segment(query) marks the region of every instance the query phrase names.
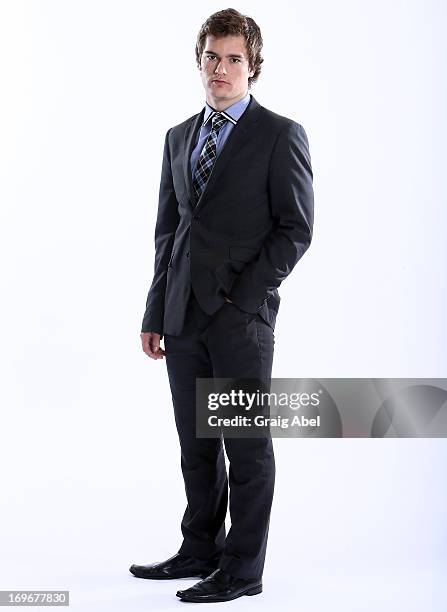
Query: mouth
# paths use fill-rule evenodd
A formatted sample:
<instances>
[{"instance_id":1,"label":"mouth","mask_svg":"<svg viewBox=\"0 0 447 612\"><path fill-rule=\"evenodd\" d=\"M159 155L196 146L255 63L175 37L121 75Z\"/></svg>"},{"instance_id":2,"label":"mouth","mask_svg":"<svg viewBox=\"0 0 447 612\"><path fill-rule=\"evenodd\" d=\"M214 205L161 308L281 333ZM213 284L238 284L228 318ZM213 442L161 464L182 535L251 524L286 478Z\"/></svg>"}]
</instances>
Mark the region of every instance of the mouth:
<instances>
[{"instance_id":1,"label":"mouth","mask_svg":"<svg viewBox=\"0 0 447 612\"><path fill-rule=\"evenodd\" d=\"M221 80L216 80L218 79L214 80L213 79L212 83L221 84L229 84L228 82Z\"/></svg>"}]
</instances>

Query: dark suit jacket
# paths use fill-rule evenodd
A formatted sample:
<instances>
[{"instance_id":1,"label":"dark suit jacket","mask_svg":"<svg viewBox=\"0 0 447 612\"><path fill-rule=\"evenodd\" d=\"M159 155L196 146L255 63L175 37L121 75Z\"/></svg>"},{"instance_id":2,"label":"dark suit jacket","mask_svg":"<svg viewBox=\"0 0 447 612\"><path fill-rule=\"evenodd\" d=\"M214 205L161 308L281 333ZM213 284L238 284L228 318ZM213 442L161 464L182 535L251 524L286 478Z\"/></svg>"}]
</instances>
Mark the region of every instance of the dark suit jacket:
<instances>
[{"instance_id":1,"label":"dark suit jacket","mask_svg":"<svg viewBox=\"0 0 447 612\"><path fill-rule=\"evenodd\" d=\"M147 299L141 330L173 335L181 333L191 286L202 309L211 316L224 304L225 294L240 308L250 313L258 313L273 329L280 301L277 289L310 245L313 225L313 202L312 171L307 136L301 124L263 108L252 95L249 105L234 127L216 160L210 177L200 199L196 202L192 186L190 158L197 141L205 110L168 130L165 140L155 235L155 256L154 275Z\"/></svg>"}]
</instances>

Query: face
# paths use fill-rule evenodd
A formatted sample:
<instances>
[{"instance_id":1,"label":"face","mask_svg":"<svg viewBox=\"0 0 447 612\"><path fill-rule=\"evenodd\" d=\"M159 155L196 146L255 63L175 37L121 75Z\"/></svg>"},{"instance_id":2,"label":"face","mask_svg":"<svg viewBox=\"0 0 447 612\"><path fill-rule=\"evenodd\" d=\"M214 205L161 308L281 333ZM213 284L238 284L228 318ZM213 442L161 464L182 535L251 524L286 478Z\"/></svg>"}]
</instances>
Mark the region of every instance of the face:
<instances>
[{"instance_id":1,"label":"face","mask_svg":"<svg viewBox=\"0 0 447 612\"><path fill-rule=\"evenodd\" d=\"M224 110L245 96L248 88L248 78L254 75L254 71L249 66L245 41L243 35L228 35L221 37L207 36L201 59L200 71L203 85L205 89L207 102L217 110Z\"/></svg>"}]
</instances>

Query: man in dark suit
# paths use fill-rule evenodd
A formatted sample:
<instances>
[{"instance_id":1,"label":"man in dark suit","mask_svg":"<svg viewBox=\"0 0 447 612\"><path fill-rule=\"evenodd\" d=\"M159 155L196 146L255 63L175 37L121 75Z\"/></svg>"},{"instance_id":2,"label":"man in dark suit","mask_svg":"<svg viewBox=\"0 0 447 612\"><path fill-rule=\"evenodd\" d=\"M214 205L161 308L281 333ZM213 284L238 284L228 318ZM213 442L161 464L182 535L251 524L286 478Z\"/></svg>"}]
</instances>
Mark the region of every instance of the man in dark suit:
<instances>
[{"instance_id":1,"label":"man in dark suit","mask_svg":"<svg viewBox=\"0 0 447 612\"><path fill-rule=\"evenodd\" d=\"M154 360L165 357L181 450L181 464L188 503L181 524L183 541L178 552L165 561L129 568L136 577L157 579L201 576L201 582L176 594L184 601L225 601L261 592L275 473L272 438L196 438L196 377L271 379L275 322L280 300L277 289L311 244L313 220L312 173L307 136L301 124L263 108L248 91L260 74L262 41L258 24L230 8L212 15L201 27L196 46L196 56L206 94L206 105L202 111L166 132L156 227L154 277L148 294L141 335L144 352ZM226 536L225 527L229 485L231 528ZM227 476L223 443L231 467ZM164 335L164 349L159 346Z\"/></svg>"}]
</instances>

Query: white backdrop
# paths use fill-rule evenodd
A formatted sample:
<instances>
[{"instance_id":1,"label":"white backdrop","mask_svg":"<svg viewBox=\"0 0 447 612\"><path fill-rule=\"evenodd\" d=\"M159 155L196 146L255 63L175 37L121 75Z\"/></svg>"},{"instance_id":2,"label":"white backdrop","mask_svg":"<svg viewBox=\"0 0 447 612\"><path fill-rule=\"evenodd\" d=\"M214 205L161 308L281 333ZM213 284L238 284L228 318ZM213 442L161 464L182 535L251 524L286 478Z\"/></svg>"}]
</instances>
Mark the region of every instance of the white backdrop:
<instances>
[{"instance_id":1,"label":"white backdrop","mask_svg":"<svg viewBox=\"0 0 447 612\"><path fill-rule=\"evenodd\" d=\"M69 589L74 610L164 610L184 605L174 597L179 583L139 581L127 572L130 563L147 563L169 557L180 547L180 521L185 502L177 440L164 361L153 362L140 351L140 327L153 269L153 237L163 141L167 129L201 110L205 97L193 54L196 35L203 20L224 6L214 2L84 1L0 1L0 112L1 398L1 549L0 589ZM445 3L433 0L279 2L240 2L231 6L256 19L265 38L262 76L251 92L261 104L304 125L309 138L315 182L315 225L312 246L280 289L282 301L277 323L274 377L446 377L446 199L444 143L446 139ZM446 568L445 485L446 442L442 440L276 440L277 480L262 596L255 598L258 607L313 611L445 611L447 597L440 580ZM238 609L254 601L243 598L228 605Z\"/></svg>"}]
</instances>

